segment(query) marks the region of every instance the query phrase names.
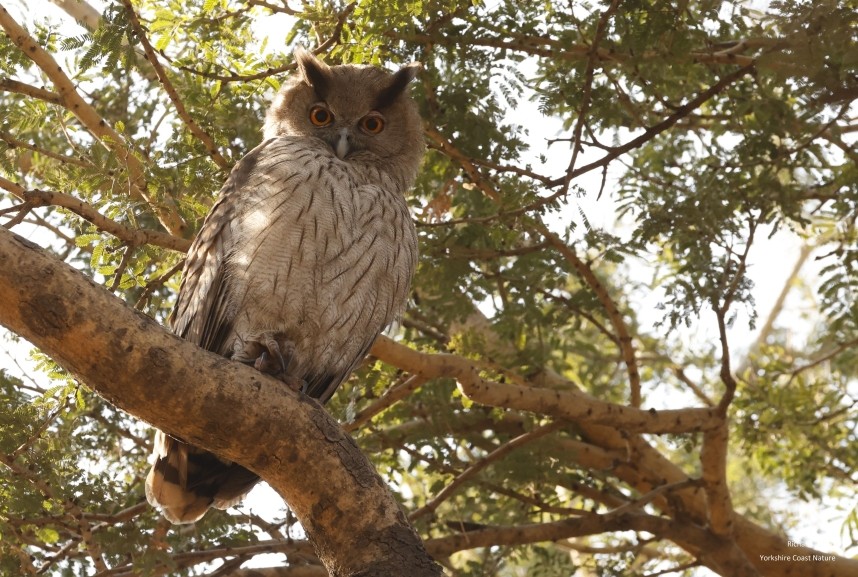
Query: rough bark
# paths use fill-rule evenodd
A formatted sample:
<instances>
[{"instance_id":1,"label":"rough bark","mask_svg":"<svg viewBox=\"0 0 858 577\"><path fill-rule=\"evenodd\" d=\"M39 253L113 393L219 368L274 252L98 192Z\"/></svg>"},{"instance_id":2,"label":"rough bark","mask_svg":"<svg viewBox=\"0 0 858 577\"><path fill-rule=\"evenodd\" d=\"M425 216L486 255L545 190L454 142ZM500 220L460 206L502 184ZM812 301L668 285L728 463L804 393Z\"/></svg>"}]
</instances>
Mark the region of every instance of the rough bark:
<instances>
[{"instance_id":1,"label":"rough bark","mask_svg":"<svg viewBox=\"0 0 858 577\"><path fill-rule=\"evenodd\" d=\"M710 529L711 504L705 491L696 486L689 486L655 498L651 502L662 514L677 521L682 530L663 531L660 536L669 539L695 556L705 565L720 575L735 577L748 573L749 569L765 577L853 577L858 575L858 560L813 549L790 541L786 535L775 533L732 511L729 521L734 527L728 538L719 539L700 528ZM616 477L643 495L666 485L678 486L691 480L688 474L657 451L642 436L629 433L628 429L634 430L634 411L616 411L611 427L599 415L605 404L577 391L575 414L560 415L576 422L587 446L605 449L603 456L589 454L579 448L566 451L592 470L611 470ZM562 377L547 370L542 376L543 382L521 394L515 393L513 384L492 382L487 388L470 360L450 354L419 352L381 336L370 352L379 359L425 379L443 377L456 378L465 394L473 401L492 406L496 403L507 408L511 406L544 414L554 414L560 405L519 407L520 402L535 403L534 392L541 389L570 391L575 388ZM550 527L518 532L514 538L502 543L508 545L546 540L545 533L552 533L551 540L577 535L575 522L562 525L556 533ZM474 547L482 545L478 538L503 530L494 527L487 533L472 533L427 541L427 547L435 554L448 554L456 539L466 539ZM493 356L501 358L509 355L504 341L498 337L476 311L460 331L475 327L500 350L493 350ZM593 532L612 530L601 526Z\"/></svg>"},{"instance_id":2,"label":"rough bark","mask_svg":"<svg viewBox=\"0 0 858 577\"><path fill-rule=\"evenodd\" d=\"M179 338L130 307L85 276L35 245L0 227L0 323L30 341L110 402L140 419L249 468L260 475L287 501L314 543L317 553L332 577L424 575L441 575L441 568L431 559L392 495L370 463L340 426L319 404L284 387L282 383L251 368L213 354Z\"/></svg>"}]
</instances>

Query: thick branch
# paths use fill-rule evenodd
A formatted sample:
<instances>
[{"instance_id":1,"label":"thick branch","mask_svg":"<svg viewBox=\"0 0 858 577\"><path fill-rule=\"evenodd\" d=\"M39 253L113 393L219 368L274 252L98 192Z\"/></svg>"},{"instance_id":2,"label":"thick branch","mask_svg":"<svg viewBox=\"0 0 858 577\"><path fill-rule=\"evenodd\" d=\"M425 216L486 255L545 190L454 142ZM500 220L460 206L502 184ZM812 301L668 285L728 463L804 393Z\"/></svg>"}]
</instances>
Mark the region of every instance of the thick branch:
<instances>
[{"instance_id":1,"label":"thick branch","mask_svg":"<svg viewBox=\"0 0 858 577\"><path fill-rule=\"evenodd\" d=\"M578 422L608 425L627 432L676 433L707 430L718 426L720 421L714 408L693 408L657 411L653 409L646 410L605 402L576 389L564 390L554 390L493 381L481 377L471 360L451 354L437 354L421 353L382 336L374 344L371 353L383 361L428 378L449 377L458 381L464 393L472 400L481 404L523 410Z\"/></svg>"},{"instance_id":2,"label":"thick branch","mask_svg":"<svg viewBox=\"0 0 858 577\"><path fill-rule=\"evenodd\" d=\"M491 527L427 541L427 547L435 555L447 555L460 550L501 545L512 545L565 539L608 532L626 530L644 531L665 538L688 544L707 553L723 549L731 549L735 546L690 523L677 522L666 518L636 513L623 512L618 514L609 513L547 523L501 527ZM758 574L746 563L723 568L724 574L733 577L754 577Z\"/></svg>"},{"instance_id":3,"label":"thick branch","mask_svg":"<svg viewBox=\"0 0 858 577\"><path fill-rule=\"evenodd\" d=\"M440 575L440 568L430 559L394 498L365 456L319 403L294 392L276 380L248 367L208 352L169 333L152 320L134 311L94 282L26 240L0 228L0 323L40 348L116 406L156 426L257 472L285 498L313 541L320 558L334 577L357 575L399 576L406 567L409 575Z\"/></svg>"}]
</instances>

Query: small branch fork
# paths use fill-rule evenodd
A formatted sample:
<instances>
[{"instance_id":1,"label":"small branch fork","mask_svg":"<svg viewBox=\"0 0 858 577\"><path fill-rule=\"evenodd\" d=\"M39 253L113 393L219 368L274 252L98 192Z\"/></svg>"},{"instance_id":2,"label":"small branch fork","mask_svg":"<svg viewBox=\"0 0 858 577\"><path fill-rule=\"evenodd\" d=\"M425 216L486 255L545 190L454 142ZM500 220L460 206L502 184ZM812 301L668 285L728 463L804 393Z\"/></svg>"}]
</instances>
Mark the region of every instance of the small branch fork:
<instances>
[{"instance_id":1,"label":"small branch fork","mask_svg":"<svg viewBox=\"0 0 858 577\"><path fill-rule=\"evenodd\" d=\"M613 0L610 5L600 16L589 51L584 83L581 99L581 104L572 137L572 154L566 173L570 174L573 172L578 156L582 149L581 139L588 111L590 106L595 70L598 58L599 45L604 37L609 19L615 14L619 7L620 0ZM562 190L566 193L571 182L571 177L563 183Z\"/></svg>"}]
</instances>

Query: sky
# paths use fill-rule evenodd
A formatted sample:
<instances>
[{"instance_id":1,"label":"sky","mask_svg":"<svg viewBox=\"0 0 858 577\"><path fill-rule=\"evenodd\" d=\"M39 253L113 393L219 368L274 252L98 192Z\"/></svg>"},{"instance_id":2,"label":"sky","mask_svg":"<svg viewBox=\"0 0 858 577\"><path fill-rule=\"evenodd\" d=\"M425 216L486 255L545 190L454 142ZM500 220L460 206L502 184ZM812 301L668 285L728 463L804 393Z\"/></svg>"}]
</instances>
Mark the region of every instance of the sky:
<instances>
[{"instance_id":1,"label":"sky","mask_svg":"<svg viewBox=\"0 0 858 577\"><path fill-rule=\"evenodd\" d=\"M759 314L759 326L763 322L787 279L800 250L799 241L790 233L780 232L769 238L761 233L750 258L749 273L755 285L753 291ZM633 230L633 223L618 222L611 192L617 185L621 168L614 164L601 199L597 198L602 176L597 170L575 181L587 194L570 202L568 210L555 216L551 226L556 230L563 228L570 220L576 222L580 234L585 230L582 213L592 227L602 229L622 237L628 237ZM787 510L799 510L801 518L815 519L815 523L794 528L791 537L807 545L825 551L845 552L846 540L839 533L849 505L828 499L823 504L798 502L785 493L775 501ZM516 120L529 128L532 156L521 160L538 165L537 154L546 154L550 174L562 174L568 163L569 149L562 142L546 148L547 141L563 136L560 123L545 119L537 110L537 103L521 99L515 114ZM34 378L44 385L46 379L35 370L28 359L30 346L24 342L15 343L0 337L0 367L15 375ZM9 10L17 16L23 12L40 17L46 15L58 22L62 22L71 35L79 34L82 30L58 8L46 0L28 0L8 5ZM282 501L266 484L256 489L240 508L245 511L249 509L266 518L275 518L279 513L280 507L271 508ZM757 332L748 326L747 317L740 317L730 331L734 362L739 362L757 337ZM259 36L269 36L268 47L283 47L285 30L284 15L278 15L258 24ZM648 317L644 311L639 321L652 326L661 318L661 313L655 309L659 299L657 291L638 310L652 312ZM782 326L791 326L798 340L809 330L808 324L797 317L781 318ZM21 224L14 231L44 246L49 240L40 231ZM711 323L696 328L694 332L686 337L705 342L718 337ZM803 278L812 283L816 272L811 258ZM586 153L577 161L582 165L598 158L600 153ZM272 565L272 559L257 559L259 566ZM671 398L664 406L677 406L677 398ZM798 305L798 294L793 294L791 304ZM754 2L755 7L761 7L768 2ZM641 275L651 274L641 267ZM659 404L659 399L651 399L652 404ZM92 2L98 8L99 2Z\"/></svg>"}]
</instances>

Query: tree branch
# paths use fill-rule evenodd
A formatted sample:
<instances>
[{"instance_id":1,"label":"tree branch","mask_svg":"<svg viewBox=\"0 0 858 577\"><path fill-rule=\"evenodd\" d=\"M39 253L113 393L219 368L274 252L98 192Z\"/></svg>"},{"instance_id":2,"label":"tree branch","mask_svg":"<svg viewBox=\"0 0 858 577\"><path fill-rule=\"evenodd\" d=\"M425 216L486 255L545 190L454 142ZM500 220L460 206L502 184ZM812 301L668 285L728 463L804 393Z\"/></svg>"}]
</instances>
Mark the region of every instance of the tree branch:
<instances>
[{"instance_id":1,"label":"tree branch","mask_svg":"<svg viewBox=\"0 0 858 577\"><path fill-rule=\"evenodd\" d=\"M0 90L16 93L53 104L62 104L62 99L60 95L54 92L32 86L25 83L4 77L0 79Z\"/></svg>"},{"instance_id":2,"label":"tree branch","mask_svg":"<svg viewBox=\"0 0 858 577\"><path fill-rule=\"evenodd\" d=\"M58 192L41 190L27 190L15 183L0 176L0 187L8 190L23 200L30 208L42 206L57 206L65 208L89 222L100 229L131 245L138 246L149 244L181 252L187 252L192 241L184 238L178 237L159 231L130 228L106 217L93 207L81 200L68 194Z\"/></svg>"},{"instance_id":3,"label":"tree branch","mask_svg":"<svg viewBox=\"0 0 858 577\"><path fill-rule=\"evenodd\" d=\"M482 378L471 360L451 354L430 354L416 351L380 335L370 352L385 362L428 378L455 378L464 392L471 400L485 405L512 408L584 423L602 424L630 432L675 433L706 430L717 426L720 421L714 408L692 408L657 411L653 409L645 410L601 401L577 389L565 390L554 390L493 381Z\"/></svg>"},{"instance_id":4,"label":"tree branch","mask_svg":"<svg viewBox=\"0 0 858 577\"><path fill-rule=\"evenodd\" d=\"M727 88L728 86L754 69L753 64L749 64L726 75L713 85L699 94L683 105L677 108L675 112L660 122L648 128L640 135L617 147L612 147L608 153L599 159L579 168L575 169L563 176L552 181L548 184L549 188L560 185L596 168L602 167L622 155L641 146L659 134L665 131L698 108L704 103Z\"/></svg>"},{"instance_id":5,"label":"tree branch","mask_svg":"<svg viewBox=\"0 0 858 577\"><path fill-rule=\"evenodd\" d=\"M83 275L10 231L0 229L0 324L27 339L116 406L176 436L244 466L260 475L286 500L313 542L320 559L336 577L356 575L399 576L406 567L410 575L440 575L440 568L430 558L393 497L368 460L320 404L291 390L272 377L204 350L172 334L144 315L138 313Z\"/></svg>"},{"instance_id":6,"label":"tree branch","mask_svg":"<svg viewBox=\"0 0 858 577\"><path fill-rule=\"evenodd\" d=\"M160 62L133 7L130 0L123 0L123 4L129 17L132 25L143 47L146 59L150 62L159 80L175 108L177 113L194 136L202 143L211 159L223 170L229 170L230 164L220 153L212 137L203 129L196 122L187 111L182 101Z\"/></svg>"},{"instance_id":7,"label":"tree branch","mask_svg":"<svg viewBox=\"0 0 858 577\"><path fill-rule=\"evenodd\" d=\"M568 175L573 171L579 154L582 149L581 140L586 117L590 104L595 70L599 52L599 45L604 37L608 21L617 11L620 0L613 0L608 8L603 12L598 21L588 55L580 106L571 141L572 145L572 155L566 171ZM568 190L571 179L563 183L563 189Z\"/></svg>"},{"instance_id":8,"label":"tree branch","mask_svg":"<svg viewBox=\"0 0 858 577\"><path fill-rule=\"evenodd\" d=\"M555 234L548 229L542 222L538 222L535 227L537 231L549 241L560 253L597 297L610 321L616 334L616 338L623 360L626 365L630 389L630 406L639 408L641 404L641 388L640 377L633 340L626 324L616 304L607 291L602 283L595 275L589 266L578 257L574 250Z\"/></svg>"},{"instance_id":9,"label":"tree branch","mask_svg":"<svg viewBox=\"0 0 858 577\"><path fill-rule=\"evenodd\" d=\"M409 517L412 521L424 515L434 512L440 504L447 500L462 484L492 463L501 459L511 452L519 447L560 429L564 423L555 422L537 428L529 432L519 436L501 445L485 457L474 463L464 471L422 507L412 513Z\"/></svg>"},{"instance_id":10,"label":"tree branch","mask_svg":"<svg viewBox=\"0 0 858 577\"><path fill-rule=\"evenodd\" d=\"M85 168L93 168L92 164L76 157L64 155L51 151L45 149L16 138L11 134L4 131L0 131L0 139L7 143L10 147L27 149L66 164L71 164Z\"/></svg>"},{"instance_id":11,"label":"tree branch","mask_svg":"<svg viewBox=\"0 0 858 577\"><path fill-rule=\"evenodd\" d=\"M112 128L99 114L77 91L72 82L50 53L40 46L19 23L15 21L6 9L0 4L0 25L15 45L42 70L53 83L64 107L77 117L92 135L113 152L127 167L129 178L129 191L132 197L145 201L154 212L167 231L176 236L182 236L187 226L179 214L172 198L156 199L147 191L144 167L132 150L128 148L123 137Z\"/></svg>"}]
</instances>

